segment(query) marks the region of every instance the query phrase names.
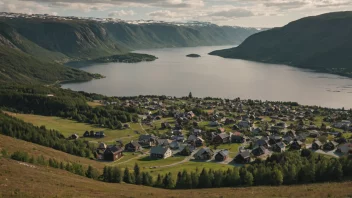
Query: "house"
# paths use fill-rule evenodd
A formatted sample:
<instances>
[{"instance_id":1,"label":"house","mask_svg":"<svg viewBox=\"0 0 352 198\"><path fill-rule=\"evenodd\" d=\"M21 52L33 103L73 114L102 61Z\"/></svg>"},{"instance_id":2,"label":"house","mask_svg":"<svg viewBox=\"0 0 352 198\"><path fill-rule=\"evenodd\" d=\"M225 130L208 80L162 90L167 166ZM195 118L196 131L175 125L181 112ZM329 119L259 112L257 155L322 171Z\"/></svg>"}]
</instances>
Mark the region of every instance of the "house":
<instances>
[{"instance_id":1,"label":"house","mask_svg":"<svg viewBox=\"0 0 352 198\"><path fill-rule=\"evenodd\" d=\"M272 145L273 145L282 141L282 137L281 136L273 135L271 136L269 136L269 144Z\"/></svg>"},{"instance_id":2,"label":"house","mask_svg":"<svg viewBox=\"0 0 352 198\"><path fill-rule=\"evenodd\" d=\"M323 144L318 140L315 140L312 144L312 148L313 150L317 150L322 149Z\"/></svg>"},{"instance_id":3,"label":"house","mask_svg":"<svg viewBox=\"0 0 352 198\"><path fill-rule=\"evenodd\" d=\"M195 147L187 145L188 146L185 146L179 154L183 156L190 156L194 150L195 148Z\"/></svg>"},{"instance_id":4,"label":"house","mask_svg":"<svg viewBox=\"0 0 352 198\"><path fill-rule=\"evenodd\" d=\"M131 142L125 145L125 151L134 152L139 151L142 147L139 143L135 141L131 141Z\"/></svg>"},{"instance_id":5,"label":"house","mask_svg":"<svg viewBox=\"0 0 352 198\"><path fill-rule=\"evenodd\" d=\"M196 142L195 140L195 145L196 147L200 147L203 146L203 145L205 141L205 140L200 137L197 137Z\"/></svg>"},{"instance_id":6,"label":"house","mask_svg":"<svg viewBox=\"0 0 352 198\"><path fill-rule=\"evenodd\" d=\"M287 145L291 144L293 140L294 139L290 136L286 136L283 138L283 142Z\"/></svg>"},{"instance_id":7,"label":"house","mask_svg":"<svg viewBox=\"0 0 352 198\"><path fill-rule=\"evenodd\" d=\"M169 157L171 157L172 153L171 149L168 147L158 146L154 146L156 147L152 147L150 151L150 157L153 159L165 159Z\"/></svg>"},{"instance_id":8,"label":"house","mask_svg":"<svg viewBox=\"0 0 352 198\"><path fill-rule=\"evenodd\" d=\"M280 153L285 152L286 145L282 142L279 142L277 143L272 146L272 150L275 152L279 152Z\"/></svg>"},{"instance_id":9,"label":"house","mask_svg":"<svg viewBox=\"0 0 352 198\"><path fill-rule=\"evenodd\" d=\"M257 139L254 145L254 147L262 147L263 145L264 148L268 148L269 146L268 141L263 139L259 139L258 141Z\"/></svg>"},{"instance_id":10,"label":"house","mask_svg":"<svg viewBox=\"0 0 352 198\"><path fill-rule=\"evenodd\" d=\"M171 125L167 122L163 122L162 124L161 122L161 128L163 129L167 129L165 128L171 129Z\"/></svg>"},{"instance_id":11,"label":"house","mask_svg":"<svg viewBox=\"0 0 352 198\"><path fill-rule=\"evenodd\" d=\"M246 140L245 136L243 136L245 135L239 132L235 132L231 134L231 142L234 143L244 143Z\"/></svg>"},{"instance_id":12,"label":"house","mask_svg":"<svg viewBox=\"0 0 352 198\"><path fill-rule=\"evenodd\" d=\"M343 129L344 128L348 128L351 124L351 122L347 120L343 120L340 122L338 122L333 125L335 128Z\"/></svg>"},{"instance_id":13,"label":"house","mask_svg":"<svg viewBox=\"0 0 352 198\"><path fill-rule=\"evenodd\" d=\"M339 146L338 147L336 151L337 152L343 154L352 154L352 143L346 143L344 144L343 144Z\"/></svg>"},{"instance_id":14,"label":"house","mask_svg":"<svg viewBox=\"0 0 352 198\"><path fill-rule=\"evenodd\" d=\"M89 135L90 133L90 137L95 137L95 135L94 131L90 131Z\"/></svg>"},{"instance_id":15,"label":"house","mask_svg":"<svg viewBox=\"0 0 352 198\"><path fill-rule=\"evenodd\" d=\"M107 146L105 143L99 143L99 145L97 149L97 150L105 152L104 151L106 150Z\"/></svg>"},{"instance_id":16,"label":"house","mask_svg":"<svg viewBox=\"0 0 352 198\"><path fill-rule=\"evenodd\" d=\"M262 129L260 128L255 128L251 129L251 132L255 134L258 134L262 132Z\"/></svg>"},{"instance_id":17,"label":"house","mask_svg":"<svg viewBox=\"0 0 352 198\"><path fill-rule=\"evenodd\" d=\"M246 150L247 151L240 152L234 159L235 162L238 163L249 163L251 159L250 156L250 151Z\"/></svg>"},{"instance_id":18,"label":"house","mask_svg":"<svg viewBox=\"0 0 352 198\"><path fill-rule=\"evenodd\" d=\"M86 131L83 135L83 137L90 137L90 135L89 131Z\"/></svg>"},{"instance_id":19,"label":"house","mask_svg":"<svg viewBox=\"0 0 352 198\"><path fill-rule=\"evenodd\" d=\"M210 121L209 124L209 126L214 127L216 127L220 125L218 121Z\"/></svg>"},{"instance_id":20,"label":"house","mask_svg":"<svg viewBox=\"0 0 352 198\"><path fill-rule=\"evenodd\" d=\"M288 137L295 138L296 136L296 131L292 130L291 130L287 132L285 136L290 136Z\"/></svg>"},{"instance_id":21,"label":"house","mask_svg":"<svg viewBox=\"0 0 352 198\"><path fill-rule=\"evenodd\" d=\"M157 141L156 145L161 146L169 146L172 141L173 140L165 139L157 139L156 143Z\"/></svg>"},{"instance_id":22,"label":"house","mask_svg":"<svg viewBox=\"0 0 352 198\"><path fill-rule=\"evenodd\" d=\"M233 130L239 130L240 129L238 125L234 124L232 127Z\"/></svg>"},{"instance_id":23,"label":"house","mask_svg":"<svg viewBox=\"0 0 352 198\"><path fill-rule=\"evenodd\" d=\"M157 137L153 135L141 135L139 138L138 143L143 147L148 147L155 146L156 144Z\"/></svg>"},{"instance_id":24,"label":"house","mask_svg":"<svg viewBox=\"0 0 352 198\"><path fill-rule=\"evenodd\" d=\"M238 127L241 128L249 128L253 125L248 121L241 121L238 123Z\"/></svg>"},{"instance_id":25,"label":"house","mask_svg":"<svg viewBox=\"0 0 352 198\"><path fill-rule=\"evenodd\" d=\"M197 136L193 135L190 135L187 140L187 142L191 143L196 141L197 140Z\"/></svg>"},{"instance_id":26,"label":"house","mask_svg":"<svg viewBox=\"0 0 352 198\"><path fill-rule=\"evenodd\" d=\"M121 147L115 146L117 145L111 145L113 146L108 146L104 152L104 160L109 161L114 161L122 157L123 155L123 148Z\"/></svg>"},{"instance_id":27,"label":"house","mask_svg":"<svg viewBox=\"0 0 352 198\"><path fill-rule=\"evenodd\" d=\"M229 151L227 150L222 150L218 152L215 156L215 160L218 161L225 161L229 156Z\"/></svg>"},{"instance_id":28,"label":"house","mask_svg":"<svg viewBox=\"0 0 352 198\"><path fill-rule=\"evenodd\" d=\"M323 145L323 149L326 150L330 151L336 149L338 145L338 143L334 141L330 141L328 142Z\"/></svg>"},{"instance_id":29,"label":"house","mask_svg":"<svg viewBox=\"0 0 352 198\"><path fill-rule=\"evenodd\" d=\"M180 145L178 141L176 140L175 140L173 141L169 144L169 147L172 149L179 149Z\"/></svg>"},{"instance_id":30,"label":"house","mask_svg":"<svg viewBox=\"0 0 352 198\"><path fill-rule=\"evenodd\" d=\"M209 160L213 157L214 153L213 152L210 148L201 148L194 156L195 159L198 160Z\"/></svg>"},{"instance_id":31,"label":"house","mask_svg":"<svg viewBox=\"0 0 352 198\"><path fill-rule=\"evenodd\" d=\"M235 124L236 121L233 119L226 118L224 124L226 125Z\"/></svg>"},{"instance_id":32,"label":"house","mask_svg":"<svg viewBox=\"0 0 352 198\"><path fill-rule=\"evenodd\" d=\"M75 134L73 134L70 136L70 140L71 139L75 140L79 138L79 135Z\"/></svg>"},{"instance_id":33,"label":"house","mask_svg":"<svg viewBox=\"0 0 352 198\"><path fill-rule=\"evenodd\" d=\"M252 150L252 154L256 156L260 156L268 153L268 148L267 150L264 146L260 146Z\"/></svg>"},{"instance_id":34,"label":"house","mask_svg":"<svg viewBox=\"0 0 352 198\"><path fill-rule=\"evenodd\" d=\"M282 128L287 128L287 124L284 122L280 122L275 125Z\"/></svg>"},{"instance_id":35,"label":"house","mask_svg":"<svg viewBox=\"0 0 352 198\"><path fill-rule=\"evenodd\" d=\"M316 138L320 136L320 133L318 131L314 130L313 130L309 132L309 137Z\"/></svg>"},{"instance_id":36,"label":"house","mask_svg":"<svg viewBox=\"0 0 352 198\"><path fill-rule=\"evenodd\" d=\"M295 140L291 143L290 148L296 150L300 150L304 145L305 144L301 141L299 140Z\"/></svg>"},{"instance_id":37,"label":"house","mask_svg":"<svg viewBox=\"0 0 352 198\"><path fill-rule=\"evenodd\" d=\"M230 141L230 136L226 133L221 133L219 134L213 138L213 143L216 144L220 144L229 143Z\"/></svg>"},{"instance_id":38,"label":"house","mask_svg":"<svg viewBox=\"0 0 352 198\"><path fill-rule=\"evenodd\" d=\"M105 133L101 131L99 132L95 132L94 137L98 138L102 138L105 137Z\"/></svg>"}]
</instances>

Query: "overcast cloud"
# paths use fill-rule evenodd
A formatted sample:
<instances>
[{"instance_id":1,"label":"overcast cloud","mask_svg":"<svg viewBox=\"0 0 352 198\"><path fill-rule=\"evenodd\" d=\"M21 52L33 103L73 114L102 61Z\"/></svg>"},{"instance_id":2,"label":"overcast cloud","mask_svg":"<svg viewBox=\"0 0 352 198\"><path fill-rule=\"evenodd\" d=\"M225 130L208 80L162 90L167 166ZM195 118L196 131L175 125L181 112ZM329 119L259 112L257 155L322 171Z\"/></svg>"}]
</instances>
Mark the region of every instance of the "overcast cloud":
<instances>
[{"instance_id":1,"label":"overcast cloud","mask_svg":"<svg viewBox=\"0 0 352 198\"><path fill-rule=\"evenodd\" d=\"M293 20L312 15L322 14L328 12L352 10L352 0L0 0L0 11L8 12L52 14L64 16L109 17L120 18L126 20L148 19L170 21L187 21L192 20L207 21L223 25L233 25L259 27L269 27L282 26Z\"/></svg>"}]
</instances>

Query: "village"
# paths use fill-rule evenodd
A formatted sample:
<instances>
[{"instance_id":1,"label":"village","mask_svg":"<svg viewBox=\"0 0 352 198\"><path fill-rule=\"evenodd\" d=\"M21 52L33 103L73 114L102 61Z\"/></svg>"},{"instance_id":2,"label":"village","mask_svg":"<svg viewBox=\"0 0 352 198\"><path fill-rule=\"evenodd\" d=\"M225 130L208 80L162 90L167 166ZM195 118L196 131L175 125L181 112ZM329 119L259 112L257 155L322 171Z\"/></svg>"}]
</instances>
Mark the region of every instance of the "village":
<instances>
[{"instance_id":1,"label":"village","mask_svg":"<svg viewBox=\"0 0 352 198\"><path fill-rule=\"evenodd\" d=\"M232 100L216 99L211 98L207 99L192 98L190 93L190 97L181 98L163 97L137 97L107 102L101 100L92 102L104 105L113 105L131 109L135 108L142 109L144 115L139 115L140 119L138 124L142 127L143 131L135 131L136 136L126 142L121 140L111 141L105 143L98 140L105 137L104 131L87 131L81 134L72 134L71 139L84 138L95 138L97 143L96 159L104 161L119 161L127 153L135 153L141 156L149 156L149 160L162 160L177 156L186 156L182 161L175 163L177 165L188 161L203 162L212 162L237 166L255 161L259 159L263 160L275 153L297 151L314 152L332 157L338 157L352 154L352 135L351 112L347 111L317 107L301 106L295 103L268 102L236 99ZM123 128L130 128L131 123L124 123Z\"/></svg>"}]
</instances>

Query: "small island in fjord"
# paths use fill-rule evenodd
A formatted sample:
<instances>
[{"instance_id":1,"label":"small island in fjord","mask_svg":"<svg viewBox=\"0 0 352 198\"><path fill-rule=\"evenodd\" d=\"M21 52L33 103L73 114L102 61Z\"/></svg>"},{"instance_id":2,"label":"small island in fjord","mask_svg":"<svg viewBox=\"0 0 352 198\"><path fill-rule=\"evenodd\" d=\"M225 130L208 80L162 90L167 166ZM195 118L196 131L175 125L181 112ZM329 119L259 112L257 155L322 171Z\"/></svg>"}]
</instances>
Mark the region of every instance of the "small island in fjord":
<instances>
[{"instance_id":1,"label":"small island in fjord","mask_svg":"<svg viewBox=\"0 0 352 198\"><path fill-rule=\"evenodd\" d=\"M190 54L186 55L186 57L197 58L202 57L198 54Z\"/></svg>"}]
</instances>

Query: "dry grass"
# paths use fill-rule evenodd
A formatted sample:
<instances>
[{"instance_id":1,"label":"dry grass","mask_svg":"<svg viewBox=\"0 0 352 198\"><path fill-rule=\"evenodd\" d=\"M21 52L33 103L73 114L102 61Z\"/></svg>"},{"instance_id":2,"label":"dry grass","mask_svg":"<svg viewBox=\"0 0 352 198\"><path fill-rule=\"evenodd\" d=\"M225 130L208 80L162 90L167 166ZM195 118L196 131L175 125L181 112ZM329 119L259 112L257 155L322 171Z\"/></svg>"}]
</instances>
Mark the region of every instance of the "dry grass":
<instances>
[{"instance_id":1,"label":"dry grass","mask_svg":"<svg viewBox=\"0 0 352 198\"><path fill-rule=\"evenodd\" d=\"M0 197L156 197L191 197L195 198L200 197L277 197L352 197L352 182L303 185L292 186L270 187L232 188L210 189L184 190L167 190L133 185L121 184L110 184L96 181L83 177L75 175L65 171L48 167L36 166L33 168L8 159L0 159ZM60 161L64 161L77 162L86 165L90 164L100 169L102 169L106 163L99 162L74 156L42 146L5 136L0 135L0 149L5 149L11 152L21 150L35 156L42 155L47 158L54 158Z\"/></svg>"},{"instance_id":2,"label":"dry grass","mask_svg":"<svg viewBox=\"0 0 352 198\"><path fill-rule=\"evenodd\" d=\"M39 166L31 167L19 162L7 159L0 159L0 165L1 169L0 176L0 197L92 197L191 197L195 198L200 197L204 198L207 197L320 197L347 197L352 195L352 182L317 184L310 185L271 187L230 188L208 189L186 190L167 190L133 185L121 184L111 184L95 181L84 177L78 176L62 170Z\"/></svg>"}]
</instances>

